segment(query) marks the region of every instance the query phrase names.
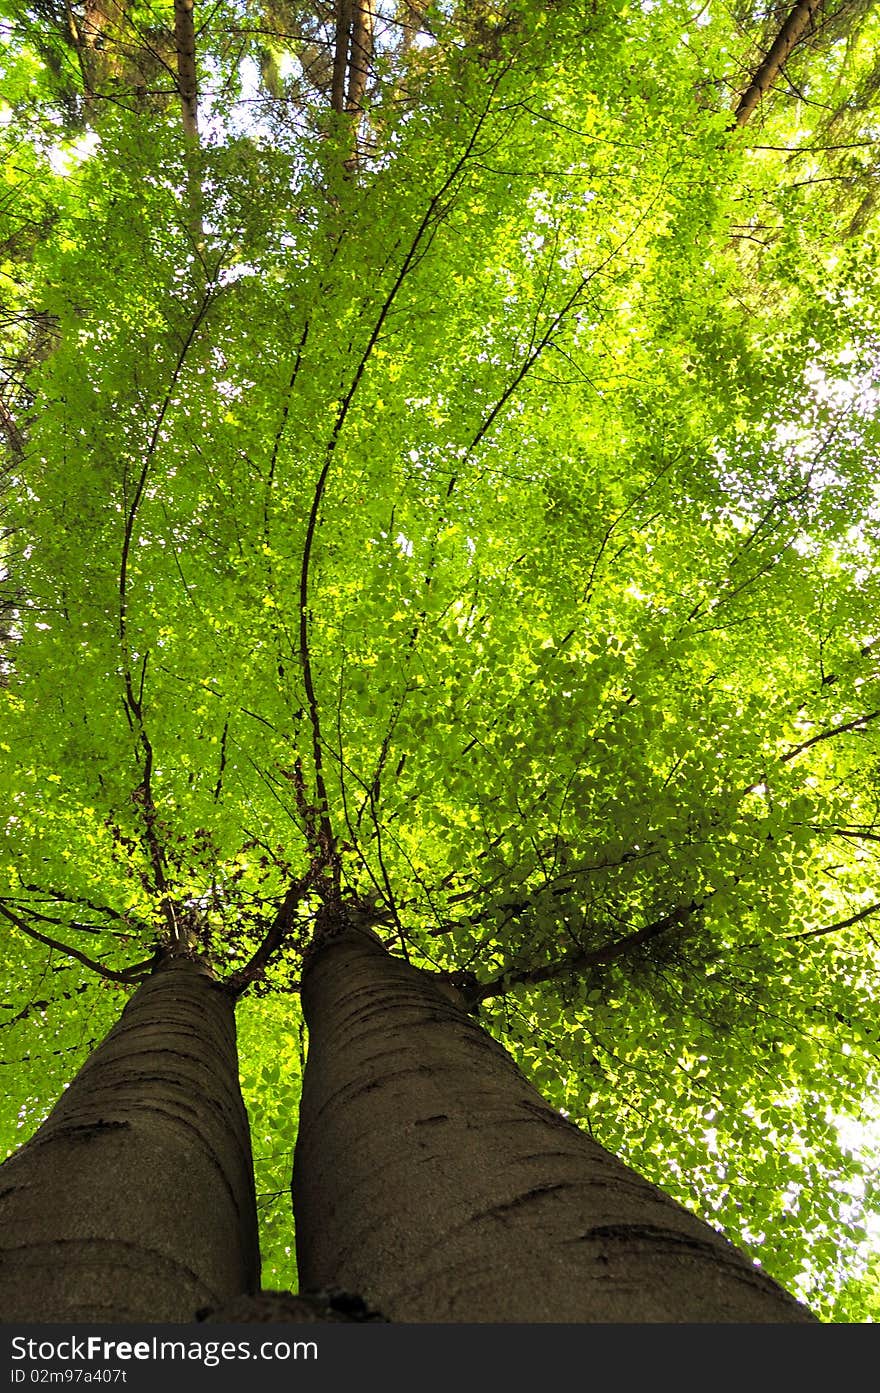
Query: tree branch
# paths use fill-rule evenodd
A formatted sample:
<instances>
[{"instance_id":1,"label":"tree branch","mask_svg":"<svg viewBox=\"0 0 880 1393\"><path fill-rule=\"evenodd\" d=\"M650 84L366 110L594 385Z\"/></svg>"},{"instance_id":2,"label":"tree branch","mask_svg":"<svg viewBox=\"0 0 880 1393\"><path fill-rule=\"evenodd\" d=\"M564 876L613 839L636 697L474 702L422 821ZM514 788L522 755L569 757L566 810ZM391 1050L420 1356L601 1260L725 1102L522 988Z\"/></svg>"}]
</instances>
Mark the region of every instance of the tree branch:
<instances>
[{"instance_id":1,"label":"tree branch","mask_svg":"<svg viewBox=\"0 0 880 1393\"><path fill-rule=\"evenodd\" d=\"M797 940L808 939L826 935L849 927L875 914L880 912L880 902L877 902L848 918L822 928L791 935L785 935L784 937L791 940Z\"/></svg>"},{"instance_id":2,"label":"tree branch","mask_svg":"<svg viewBox=\"0 0 880 1393\"><path fill-rule=\"evenodd\" d=\"M506 973L468 993L468 999L476 1006L493 997L506 994L510 987L518 985L537 985L614 961L672 929L684 925L702 906L701 902L693 901L687 905L678 907L662 918L622 938L592 950L578 952L555 962L535 968Z\"/></svg>"},{"instance_id":3,"label":"tree branch","mask_svg":"<svg viewBox=\"0 0 880 1393\"><path fill-rule=\"evenodd\" d=\"M294 921L295 910L308 891L312 878L311 873L291 883L279 908L261 943L246 965L231 975L226 981L226 988L236 996L241 995L252 982L263 977L267 966L276 952L282 945Z\"/></svg>"},{"instance_id":4,"label":"tree branch","mask_svg":"<svg viewBox=\"0 0 880 1393\"><path fill-rule=\"evenodd\" d=\"M842 733L862 730L870 722L880 716L880 709L826 730L792 748L780 757L780 762L788 762L807 749L818 743Z\"/></svg>"},{"instance_id":5,"label":"tree branch","mask_svg":"<svg viewBox=\"0 0 880 1393\"><path fill-rule=\"evenodd\" d=\"M143 718L143 695L147 658L145 654L136 693L128 633L128 567L138 513L145 492L148 475L158 446L163 425L188 354L211 303L211 293L205 293L183 341L149 438L131 501L127 501L118 582L118 635L121 653L124 691L123 702L128 720L143 753L142 782L137 800L143 809L144 841L148 857L153 869L157 890L162 897L162 906L174 941L179 937L178 919L171 902L166 893L165 858L156 834L156 813L151 784L153 752Z\"/></svg>"},{"instance_id":6,"label":"tree branch","mask_svg":"<svg viewBox=\"0 0 880 1393\"><path fill-rule=\"evenodd\" d=\"M822 4L822 0L799 0L792 9L762 62L752 77L735 110L733 122L734 127L741 127L746 124L780 72L793 50L810 28L814 16Z\"/></svg>"},{"instance_id":7,"label":"tree branch","mask_svg":"<svg viewBox=\"0 0 880 1393\"><path fill-rule=\"evenodd\" d=\"M314 853L334 868L334 893L339 894L334 835L329 817L329 800L324 775L319 711L313 676L309 637L309 586L311 558L318 520L338 442L368 363L389 314L400 290L417 259L423 240L431 228L445 199L471 158L495 97L495 91L502 75L500 71L491 86L485 105L477 120L465 147L437 191L431 198L401 264L380 308L347 390L340 403L328 440L323 465L315 485L304 541L299 584L299 636L300 658L312 736L312 748L318 816L317 826L309 830Z\"/></svg>"},{"instance_id":8,"label":"tree branch","mask_svg":"<svg viewBox=\"0 0 880 1393\"><path fill-rule=\"evenodd\" d=\"M153 965L153 958L148 959L129 968L119 971L107 967L67 944L43 934L29 925L18 915L14 913L0 901L0 913L16 927L27 936L80 962L94 972L108 980L120 983L132 984L149 975Z\"/></svg>"}]
</instances>

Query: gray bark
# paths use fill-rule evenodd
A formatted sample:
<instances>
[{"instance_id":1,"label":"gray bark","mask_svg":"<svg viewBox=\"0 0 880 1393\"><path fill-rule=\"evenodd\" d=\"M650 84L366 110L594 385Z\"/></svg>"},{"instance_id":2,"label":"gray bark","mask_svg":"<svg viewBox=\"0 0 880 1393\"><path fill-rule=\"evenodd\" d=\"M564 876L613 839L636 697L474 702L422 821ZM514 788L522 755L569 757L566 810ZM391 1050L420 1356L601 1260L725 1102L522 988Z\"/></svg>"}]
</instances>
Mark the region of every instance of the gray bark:
<instances>
[{"instance_id":1,"label":"gray bark","mask_svg":"<svg viewBox=\"0 0 880 1393\"><path fill-rule=\"evenodd\" d=\"M239 1087L233 1001L199 961L177 956L164 961L129 1001L117 1025L94 1051L32 1139L0 1167L0 1319L7 1321L191 1321L198 1308L217 1305L259 1285L259 1259L252 1161L247 1117Z\"/></svg>"},{"instance_id":2,"label":"gray bark","mask_svg":"<svg viewBox=\"0 0 880 1393\"><path fill-rule=\"evenodd\" d=\"M811 1322L811 1314L718 1233L610 1154L551 1108L520 1073L509 1056L432 977L389 956L374 937L348 930L319 949L306 968L301 992L310 1037L293 1174L293 1195L300 1280L305 1288L344 1287L395 1322Z\"/></svg>"}]
</instances>

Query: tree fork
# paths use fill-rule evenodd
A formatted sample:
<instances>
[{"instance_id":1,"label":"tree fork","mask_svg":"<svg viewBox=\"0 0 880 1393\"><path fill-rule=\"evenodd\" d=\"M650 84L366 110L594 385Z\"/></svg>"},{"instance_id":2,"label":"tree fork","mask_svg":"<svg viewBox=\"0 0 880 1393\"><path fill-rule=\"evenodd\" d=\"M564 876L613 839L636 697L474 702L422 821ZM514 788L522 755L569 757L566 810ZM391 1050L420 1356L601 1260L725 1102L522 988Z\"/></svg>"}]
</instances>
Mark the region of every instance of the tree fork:
<instances>
[{"instance_id":1,"label":"tree fork","mask_svg":"<svg viewBox=\"0 0 880 1393\"><path fill-rule=\"evenodd\" d=\"M7 1321L191 1321L198 1310L256 1290L260 1281L257 1220L248 1122L239 1087L233 999L200 960L174 955L165 959L127 1004L119 1021L88 1059L34 1137L0 1167L0 1319Z\"/></svg>"},{"instance_id":2,"label":"tree fork","mask_svg":"<svg viewBox=\"0 0 880 1393\"><path fill-rule=\"evenodd\" d=\"M348 928L313 951L301 987L310 1036L293 1173L293 1195L300 1280L305 1288L347 1288L395 1322L809 1322L815 1317L719 1234L561 1117L523 1077L506 1051L472 1020L453 989L388 954L374 936Z\"/></svg>"}]
</instances>

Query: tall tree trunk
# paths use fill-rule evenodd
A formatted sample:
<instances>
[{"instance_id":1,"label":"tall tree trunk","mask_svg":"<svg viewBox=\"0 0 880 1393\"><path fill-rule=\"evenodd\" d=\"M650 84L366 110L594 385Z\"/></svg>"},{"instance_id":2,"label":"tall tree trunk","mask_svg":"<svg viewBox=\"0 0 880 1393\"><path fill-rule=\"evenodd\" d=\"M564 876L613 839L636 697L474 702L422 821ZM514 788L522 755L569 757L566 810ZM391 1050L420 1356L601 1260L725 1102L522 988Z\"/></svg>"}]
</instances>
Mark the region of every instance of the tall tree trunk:
<instances>
[{"instance_id":1,"label":"tall tree trunk","mask_svg":"<svg viewBox=\"0 0 880 1393\"><path fill-rule=\"evenodd\" d=\"M346 106L348 111L355 113L361 113L373 54L373 33L374 29L373 0L356 0L353 17L350 52L350 66Z\"/></svg>"},{"instance_id":2,"label":"tall tree trunk","mask_svg":"<svg viewBox=\"0 0 880 1393\"><path fill-rule=\"evenodd\" d=\"M104 89L119 73L119 57L116 31L119 26L110 12L111 4L106 0L84 0L82 19L78 21L69 3L66 7L68 31L75 47L82 75L86 110L90 119L96 114L96 99L105 95Z\"/></svg>"},{"instance_id":3,"label":"tall tree trunk","mask_svg":"<svg viewBox=\"0 0 880 1393\"><path fill-rule=\"evenodd\" d=\"M331 109L341 113L345 108L346 78L348 67L352 17L353 0L336 0L336 15L331 93Z\"/></svg>"},{"instance_id":4,"label":"tall tree trunk","mask_svg":"<svg viewBox=\"0 0 880 1393\"><path fill-rule=\"evenodd\" d=\"M193 0L174 0L174 27L177 64L177 82L181 108L181 117L184 133L188 142L197 147L199 142L198 115L197 78Z\"/></svg>"},{"instance_id":5,"label":"tall tree trunk","mask_svg":"<svg viewBox=\"0 0 880 1393\"><path fill-rule=\"evenodd\" d=\"M310 1037L293 1174L293 1193L300 1281L305 1289L339 1287L356 1292L394 1322L793 1322L813 1320L811 1314L717 1233L566 1121L527 1082L508 1055L433 977L389 956L373 937L349 929L317 950L305 972L302 997Z\"/></svg>"},{"instance_id":6,"label":"tall tree trunk","mask_svg":"<svg viewBox=\"0 0 880 1393\"><path fill-rule=\"evenodd\" d=\"M257 1223L248 1122L239 1087L233 1001L199 961L174 956L162 963L130 1000L117 1024L86 1062L33 1138L0 1167L0 1319L11 1321L190 1321L199 1309L257 1289L259 1278Z\"/></svg>"},{"instance_id":7,"label":"tall tree trunk","mask_svg":"<svg viewBox=\"0 0 880 1393\"><path fill-rule=\"evenodd\" d=\"M174 0L174 28L177 82L184 147L188 232L199 263L196 268L196 283L201 286L203 268L202 261L205 245L198 114L198 80L196 56L196 41L193 0Z\"/></svg>"}]
</instances>

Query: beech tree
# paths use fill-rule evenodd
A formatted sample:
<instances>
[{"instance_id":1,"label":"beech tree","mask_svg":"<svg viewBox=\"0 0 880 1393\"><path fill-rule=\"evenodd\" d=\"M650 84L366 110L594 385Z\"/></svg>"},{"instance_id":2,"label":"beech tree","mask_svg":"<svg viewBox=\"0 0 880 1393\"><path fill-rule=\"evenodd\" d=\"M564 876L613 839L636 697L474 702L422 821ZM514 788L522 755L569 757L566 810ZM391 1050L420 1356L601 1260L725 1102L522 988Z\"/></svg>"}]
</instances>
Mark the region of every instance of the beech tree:
<instances>
[{"instance_id":1,"label":"beech tree","mask_svg":"<svg viewBox=\"0 0 880 1393\"><path fill-rule=\"evenodd\" d=\"M89 4L3 8L3 427L2 966L4 1272L16 1291L41 1294L61 1248L102 1271L88 1318L134 1311L112 1255L130 1242L153 1254L147 1316L179 1319L257 1288L248 1143L235 1073L233 1002L256 1167L265 1287L295 1288L288 1179L300 1113L293 1198L304 1287L345 1287L394 1320L810 1319L776 1281L826 1318L859 1319L871 1305L863 1274L875 1200L874 1121L878 791L876 13L860 4L729 11L677 3L558 3ZM536 1227L569 1255L578 1301L562 1307L540 1273L502 1290L491 1265L533 1248ZM167 1184L187 1217L175 1231Z\"/></svg>"}]
</instances>

